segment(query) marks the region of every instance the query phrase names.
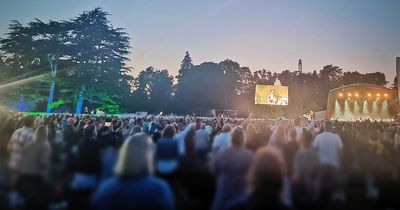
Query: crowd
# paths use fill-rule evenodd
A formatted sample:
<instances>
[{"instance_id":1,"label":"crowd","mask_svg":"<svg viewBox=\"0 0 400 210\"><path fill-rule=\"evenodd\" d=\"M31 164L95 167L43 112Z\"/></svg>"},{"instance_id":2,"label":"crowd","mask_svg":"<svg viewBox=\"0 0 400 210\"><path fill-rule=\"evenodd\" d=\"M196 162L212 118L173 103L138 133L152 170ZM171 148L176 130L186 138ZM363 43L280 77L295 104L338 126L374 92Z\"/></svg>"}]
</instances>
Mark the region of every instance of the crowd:
<instances>
[{"instance_id":1,"label":"crowd","mask_svg":"<svg viewBox=\"0 0 400 210\"><path fill-rule=\"evenodd\" d=\"M139 118L125 118L83 115L65 115L33 116L10 112L0 113L0 209L97 209L102 210L147 209L191 209L232 210L267 209L400 209L400 201L396 196L400 189L400 130L395 122L378 122L366 121L360 122L316 121L299 118L292 120L244 119L218 117L214 118L174 117L158 116Z\"/></svg>"}]
</instances>

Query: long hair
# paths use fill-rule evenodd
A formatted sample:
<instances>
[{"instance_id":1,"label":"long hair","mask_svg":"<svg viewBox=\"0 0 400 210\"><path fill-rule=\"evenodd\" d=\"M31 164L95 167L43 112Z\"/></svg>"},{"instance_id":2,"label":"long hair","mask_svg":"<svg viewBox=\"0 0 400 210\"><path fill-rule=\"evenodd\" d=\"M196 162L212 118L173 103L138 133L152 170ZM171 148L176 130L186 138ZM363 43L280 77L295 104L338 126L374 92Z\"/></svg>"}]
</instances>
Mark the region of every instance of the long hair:
<instances>
[{"instance_id":1,"label":"long hair","mask_svg":"<svg viewBox=\"0 0 400 210\"><path fill-rule=\"evenodd\" d=\"M37 127L35 133L35 141L38 142L46 142L48 138L48 129L45 125L41 125Z\"/></svg>"},{"instance_id":2,"label":"long hair","mask_svg":"<svg viewBox=\"0 0 400 210\"><path fill-rule=\"evenodd\" d=\"M195 155L195 132L196 132L195 128L191 128L186 135L184 139L185 149L187 155L191 156Z\"/></svg>"},{"instance_id":3,"label":"long hair","mask_svg":"<svg viewBox=\"0 0 400 210\"><path fill-rule=\"evenodd\" d=\"M167 125L169 126L166 126L162 132L162 137L165 138L173 138L176 132L175 127L171 125Z\"/></svg>"},{"instance_id":4,"label":"long hair","mask_svg":"<svg viewBox=\"0 0 400 210\"><path fill-rule=\"evenodd\" d=\"M257 130L254 124L250 123L247 126L245 133L245 146L252 151L256 151L262 146L262 142L260 142L256 135L257 135Z\"/></svg>"},{"instance_id":5,"label":"long hair","mask_svg":"<svg viewBox=\"0 0 400 210\"><path fill-rule=\"evenodd\" d=\"M142 133L138 133L129 137L124 143L119 152L119 155L117 163L115 167L114 172L117 176L124 177L138 177L147 175L153 173L153 161L152 156L153 156L151 148L151 140L146 134Z\"/></svg>"},{"instance_id":6,"label":"long hair","mask_svg":"<svg viewBox=\"0 0 400 210\"><path fill-rule=\"evenodd\" d=\"M246 144L247 142L252 140L256 134L256 127L251 123L249 123L246 128L245 135L245 140Z\"/></svg>"},{"instance_id":7,"label":"long hair","mask_svg":"<svg viewBox=\"0 0 400 210\"><path fill-rule=\"evenodd\" d=\"M286 143L285 140L286 136L285 135L284 128L282 126L278 126L275 131L273 135L273 137L275 141L274 143L277 145L284 145Z\"/></svg>"}]
</instances>

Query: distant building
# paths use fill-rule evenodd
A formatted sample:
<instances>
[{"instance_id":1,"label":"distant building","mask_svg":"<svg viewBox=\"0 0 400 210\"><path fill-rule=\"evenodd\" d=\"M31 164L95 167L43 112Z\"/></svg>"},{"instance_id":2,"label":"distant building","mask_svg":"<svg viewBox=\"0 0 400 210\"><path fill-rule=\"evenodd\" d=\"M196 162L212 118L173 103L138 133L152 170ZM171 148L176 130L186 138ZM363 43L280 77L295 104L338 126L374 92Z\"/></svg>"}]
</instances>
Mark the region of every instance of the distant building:
<instances>
[{"instance_id":1,"label":"distant building","mask_svg":"<svg viewBox=\"0 0 400 210\"><path fill-rule=\"evenodd\" d=\"M294 72L296 75L300 75L302 72L302 61L303 60L299 59L298 64L298 70Z\"/></svg>"},{"instance_id":2,"label":"distant building","mask_svg":"<svg viewBox=\"0 0 400 210\"><path fill-rule=\"evenodd\" d=\"M298 64L298 70L301 74L302 72L302 61L303 60L299 59Z\"/></svg>"}]
</instances>

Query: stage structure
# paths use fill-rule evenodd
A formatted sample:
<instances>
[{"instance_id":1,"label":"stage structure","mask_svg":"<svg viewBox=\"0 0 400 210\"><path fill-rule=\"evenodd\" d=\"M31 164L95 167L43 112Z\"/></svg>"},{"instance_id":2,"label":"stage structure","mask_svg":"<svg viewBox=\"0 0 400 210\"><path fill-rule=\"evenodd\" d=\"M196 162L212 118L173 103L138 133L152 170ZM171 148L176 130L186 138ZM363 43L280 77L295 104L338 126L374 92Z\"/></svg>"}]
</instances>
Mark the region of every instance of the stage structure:
<instances>
[{"instance_id":1,"label":"stage structure","mask_svg":"<svg viewBox=\"0 0 400 210\"><path fill-rule=\"evenodd\" d=\"M372 120L379 120L390 121L394 119L394 107L396 106L394 98L396 97L394 90L381 86L369 84L351 84L334 89L329 92L327 108L327 119L348 121L363 120L369 119Z\"/></svg>"}]
</instances>

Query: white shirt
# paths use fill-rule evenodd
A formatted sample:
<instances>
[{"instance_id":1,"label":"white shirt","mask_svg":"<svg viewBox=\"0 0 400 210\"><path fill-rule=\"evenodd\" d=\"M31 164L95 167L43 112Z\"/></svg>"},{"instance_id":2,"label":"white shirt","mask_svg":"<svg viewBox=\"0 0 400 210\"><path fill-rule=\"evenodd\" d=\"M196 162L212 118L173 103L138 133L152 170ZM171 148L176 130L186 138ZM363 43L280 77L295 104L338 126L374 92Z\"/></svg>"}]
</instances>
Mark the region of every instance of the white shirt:
<instances>
[{"instance_id":1,"label":"white shirt","mask_svg":"<svg viewBox=\"0 0 400 210\"><path fill-rule=\"evenodd\" d=\"M318 135L317 135L313 143L314 148L315 146L319 151L319 155L320 163L334 166L335 167L339 168L340 166L338 155L338 153L339 149L343 148L343 145L341 140L339 136L336 134L329 132L324 132Z\"/></svg>"},{"instance_id":2,"label":"white shirt","mask_svg":"<svg viewBox=\"0 0 400 210\"><path fill-rule=\"evenodd\" d=\"M312 121L305 127L304 128L305 129L308 131L310 131L313 127L314 129L316 122L314 121ZM294 128L296 132L297 136L298 137L299 137L303 130L303 128L304 127L299 126L295 126Z\"/></svg>"},{"instance_id":3,"label":"white shirt","mask_svg":"<svg viewBox=\"0 0 400 210\"><path fill-rule=\"evenodd\" d=\"M228 148L230 144L231 139L231 135L230 132L224 132L215 137L214 141L213 142L212 150L214 151L218 151L219 152L223 150Z\"/></svg>"}]
</instances>

